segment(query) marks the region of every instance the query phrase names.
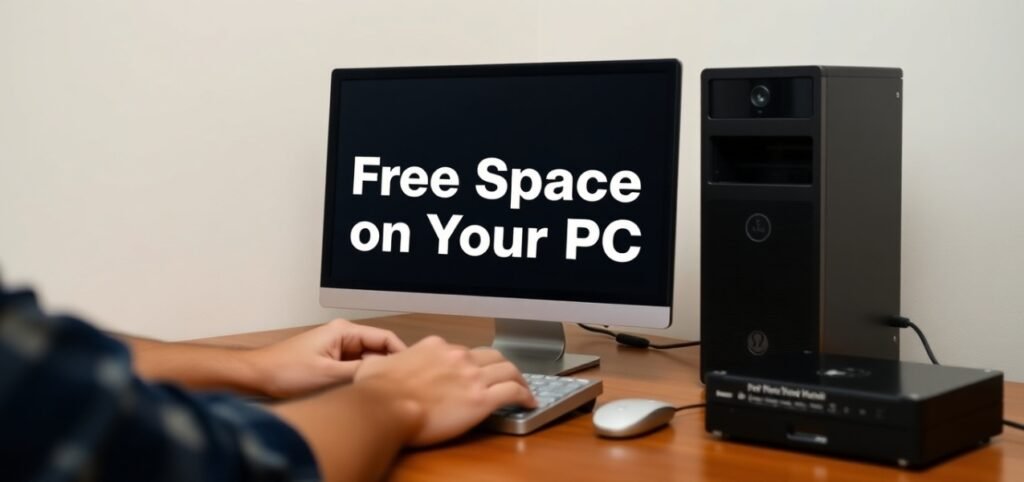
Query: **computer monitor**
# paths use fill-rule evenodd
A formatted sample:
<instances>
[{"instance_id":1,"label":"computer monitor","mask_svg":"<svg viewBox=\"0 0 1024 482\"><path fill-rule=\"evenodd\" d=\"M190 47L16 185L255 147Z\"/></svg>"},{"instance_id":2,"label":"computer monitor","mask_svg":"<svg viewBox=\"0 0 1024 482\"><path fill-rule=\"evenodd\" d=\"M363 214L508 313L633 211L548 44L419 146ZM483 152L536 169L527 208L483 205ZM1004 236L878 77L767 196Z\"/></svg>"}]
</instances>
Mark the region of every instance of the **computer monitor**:
<instances>
[{"instance_id":1,"label":"computer monitor","mask_svg":"<svg viewBox=\"0 0 1024 482\"><path fill-rule=\"evenodd\" d=\"M597 364L597 356L564 354L563 322L660 328L670 326L672 312L681 66L677 60L628 61L341 69L332 72L320 300L329 307L496 317L495 346L526 372L562 374Z\"/></svg>"}]
</instances>

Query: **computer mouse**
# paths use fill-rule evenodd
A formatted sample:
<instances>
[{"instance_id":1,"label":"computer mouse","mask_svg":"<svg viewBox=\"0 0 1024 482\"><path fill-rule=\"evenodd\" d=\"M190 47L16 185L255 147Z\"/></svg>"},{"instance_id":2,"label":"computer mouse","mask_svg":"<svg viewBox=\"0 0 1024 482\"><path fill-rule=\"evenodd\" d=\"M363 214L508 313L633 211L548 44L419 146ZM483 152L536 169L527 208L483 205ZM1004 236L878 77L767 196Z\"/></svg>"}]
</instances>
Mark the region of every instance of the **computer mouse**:
<instances>
[{"instance_id":1,"label":"computer mouse","mask_svg":"<svg viewBox=\"0 0 1024 482\"><path fill-rule=\"evenodd\" d=\"M675 415L676 411L674 405L660 401L647 399L620 399L602 405L593 415L593 422L598 435L611 438L623 438L636 436L650 432L667 424Z\"/></svg>"}]
</instances>

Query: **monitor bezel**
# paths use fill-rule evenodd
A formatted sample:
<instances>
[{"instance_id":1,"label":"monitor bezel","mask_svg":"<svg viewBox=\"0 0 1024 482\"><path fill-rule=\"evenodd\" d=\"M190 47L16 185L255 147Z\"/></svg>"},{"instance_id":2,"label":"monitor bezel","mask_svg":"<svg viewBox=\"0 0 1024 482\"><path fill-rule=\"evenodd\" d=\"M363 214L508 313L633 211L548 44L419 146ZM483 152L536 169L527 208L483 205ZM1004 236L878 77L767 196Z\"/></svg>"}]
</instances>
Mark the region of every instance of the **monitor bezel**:
<instances>
[{"instance_id":1,"label":"monitor bezel","mask_svg":"<svg viewBox=\"0 0 1024 482\"><path fill-rule=\"evenodd\" d=\"M330 102L327 164L325 187L319 300L323 307L502 318L656 328L666 328L671 325L674 300L674 279L677 217L678 181L670 184L669 223L668 232L672 233L668 253L667 306L455 294L328 287L328 275L332 255L330 245L335 203L334 182L338 162L336 145L338 141L340 86L343 81L429 78L636 73L656 73L672 75L672 84L674 134L670 175L678 180L682 69L681 63L676 59L652 59L648 60L630 60L400 67L341 68L333 70Z\"/></svg>"}]
</instances>

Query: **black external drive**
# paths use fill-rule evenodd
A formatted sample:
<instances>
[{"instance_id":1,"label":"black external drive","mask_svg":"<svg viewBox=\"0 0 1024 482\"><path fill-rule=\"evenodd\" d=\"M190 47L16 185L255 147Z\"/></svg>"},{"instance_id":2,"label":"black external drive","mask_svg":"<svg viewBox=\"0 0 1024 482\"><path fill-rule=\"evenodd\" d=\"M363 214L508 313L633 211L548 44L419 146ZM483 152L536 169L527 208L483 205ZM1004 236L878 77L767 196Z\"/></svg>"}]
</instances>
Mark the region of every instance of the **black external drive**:
<instances>
[{"instance_id":1,"label":"black external drive","mask_svg":"<svg viewBox=\"0 0 1024 482\"><path fill-rule=\"evenodd\" d=\"M997 371L853 357L808 355L789 359L777 365L755 367L741 372L711 371L706 374L706 430L719 438L750 441L789 448L895 464L904 467L923 467L983 444L1002 431L1003 375Z\"/></svg>"}]
</instances>

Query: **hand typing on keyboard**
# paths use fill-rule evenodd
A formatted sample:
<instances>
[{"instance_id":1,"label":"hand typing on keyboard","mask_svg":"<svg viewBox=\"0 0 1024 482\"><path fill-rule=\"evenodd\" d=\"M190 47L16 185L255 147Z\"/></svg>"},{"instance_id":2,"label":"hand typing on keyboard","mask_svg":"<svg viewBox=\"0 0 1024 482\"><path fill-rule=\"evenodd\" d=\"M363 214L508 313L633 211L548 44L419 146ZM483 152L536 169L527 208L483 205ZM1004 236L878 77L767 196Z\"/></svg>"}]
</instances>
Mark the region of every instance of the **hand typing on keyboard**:
<instances>
[{"instance_id":1,"label":"hand typing on keyboard","mask_svg":"<svg viewBox=\"0 0 1024 482\"><path fill-rule=\"evenodd\" d=\"M537 407L531 408L514 405L507 405L495 411L483 424L486 428L500 432L514 434L527 434L569 413L582 408L586 410L592 409L597 396L602 393L602 383L598 381L567 377L536 374L524 374L523 376L537 402Z\"/></svg>"},{"instance_id":2,"label":"hand typing on keyboard","mask_svg":"<svg viewBox=\"0 0 1024 482\"><path fill-rule=\"evenodd\" d=\"M409 445L421 446L436 443L456 436L476 425L495 409L508 404L516 404L527 407L535 406L536 402L519 370L496 350L488 348L469 349L447 343L439 337L429 337L398 354L364 360L355 377L355 385L364 387L372 384L382 390L388 391L391 399L407 403L411 411L419 414L420 423L410 438Z\"/></svg>"}]
</instances>

